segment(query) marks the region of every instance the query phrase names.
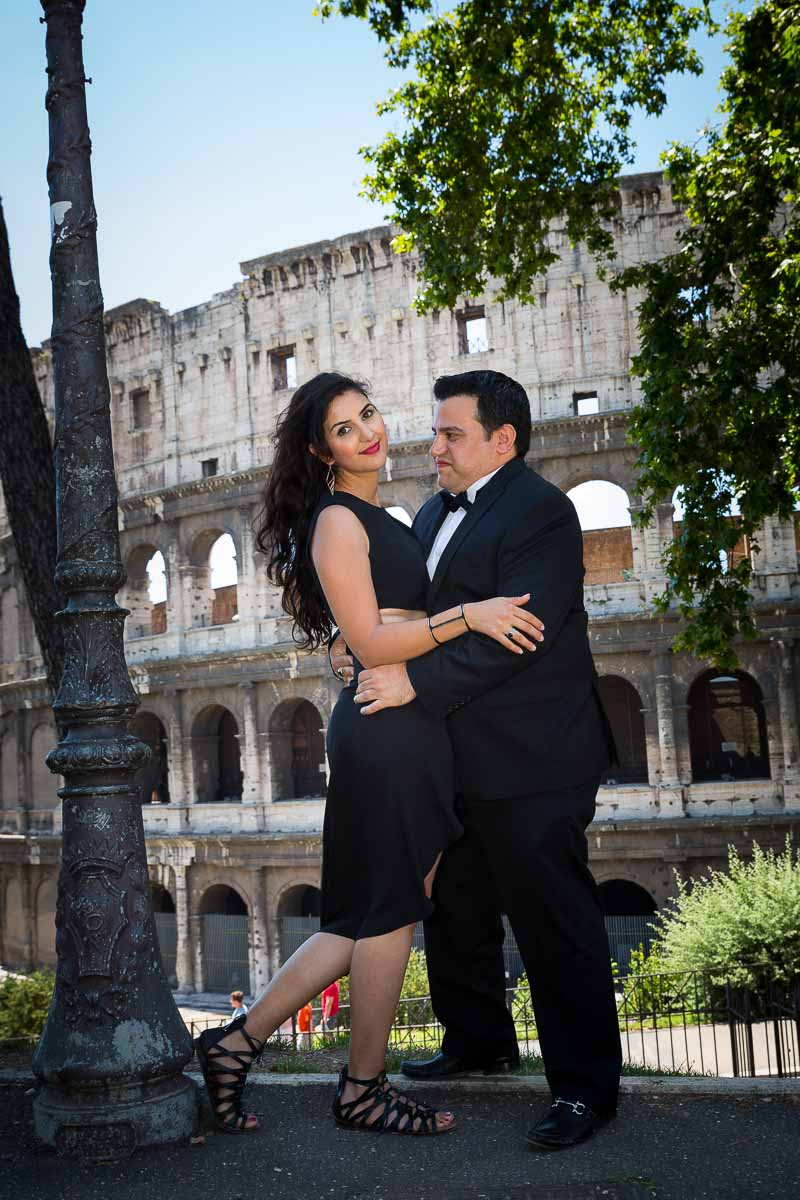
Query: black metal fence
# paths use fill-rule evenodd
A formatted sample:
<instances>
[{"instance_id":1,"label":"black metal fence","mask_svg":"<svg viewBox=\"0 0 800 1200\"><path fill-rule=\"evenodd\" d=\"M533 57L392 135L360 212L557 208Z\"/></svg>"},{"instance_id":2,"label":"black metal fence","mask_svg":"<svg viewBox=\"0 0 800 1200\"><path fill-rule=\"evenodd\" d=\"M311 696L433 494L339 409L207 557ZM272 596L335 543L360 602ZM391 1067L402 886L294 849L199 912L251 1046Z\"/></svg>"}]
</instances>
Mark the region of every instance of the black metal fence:
<instances>
[{"instance_id":1,"label":"black metal fence","mask_svg":"<svg viewBox=\"0 0 800 1200\"><path fill-rule=\"evenodd\" d=\"M611 957L617 965L620 975L626 975L630 968L631 953L641 946L647 954L652 944L655 915L643 916L610 916L605 918ZM281 962L285 962L303 942L319 930L319 917L285 917L280 919L280 940ZM504 962L507 981L511 986L516 983L523 971L523 964L514 934L507 919L503 916L505 931ZM423 927L420 922L414 929L412 947L420 950L424 949Z\"/></svg>"},{"instance_id":2,"label":"black metal fence","mask_svg":"<svg viewBox=\"0 0 800 1200\"><path fill-rule=\"evenodd\" d=\"M800 1076L800 978L788 983L778 983L761 970L756 971L748 988L714 980L697 972L651 972L629 975L618 983L617 1003L624 1062L628 1073L672 1073L717 1076ZM434 1052L440 1047L443 1030L433 1013L429 996L400 1000L389 1047L410 1057ZM535 1016L528 988L518 987L507 990L507 1002L515 1023L519 1045L528 1069L535 1070L539 1047ZM287 1026L274 1043L289 1049L318 1049L339 1044L349 1032L349 1008L343 1004L335 1034L317 1032L305 1037ZM193 1036L202 1028L225 1022L193 1022ZM321 1011L314 1009L314 1026L321 1022Z\"/></svg>"}]
</instances>

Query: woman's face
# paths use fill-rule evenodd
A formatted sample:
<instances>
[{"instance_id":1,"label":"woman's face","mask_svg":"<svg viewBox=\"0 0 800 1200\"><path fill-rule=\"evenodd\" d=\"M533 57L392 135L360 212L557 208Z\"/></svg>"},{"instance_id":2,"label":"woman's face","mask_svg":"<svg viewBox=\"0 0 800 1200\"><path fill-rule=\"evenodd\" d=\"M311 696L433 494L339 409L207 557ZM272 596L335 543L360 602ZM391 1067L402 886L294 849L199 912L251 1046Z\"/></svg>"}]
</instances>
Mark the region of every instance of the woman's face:
<instances>
[{"instance_id":1,"label":"woman's face","mask_svg":"<svg viewBox=\"0 0 800 1200\"><path fill-rule=\"evenodd\" d=\"M383 419L373 403L362 394L354 390L347 390L330 403L324 422L324 434L329 456L329 461L337 471L352 473L366 473L378 471L385 463L388 451L387 435Z\"/></svg>"}]
</instances>

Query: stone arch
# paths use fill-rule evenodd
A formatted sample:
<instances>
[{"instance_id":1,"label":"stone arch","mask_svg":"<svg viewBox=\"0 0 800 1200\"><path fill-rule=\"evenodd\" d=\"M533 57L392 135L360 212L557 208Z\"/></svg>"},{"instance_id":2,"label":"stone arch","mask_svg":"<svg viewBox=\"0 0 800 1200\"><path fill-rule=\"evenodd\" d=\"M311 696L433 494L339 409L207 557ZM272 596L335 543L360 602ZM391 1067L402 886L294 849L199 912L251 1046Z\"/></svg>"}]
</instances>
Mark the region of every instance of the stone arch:
<instances>
[{"instance_id":1,"label":"stone arch","mask_svg":"<svg viewBox=\"0 0 800 1200\"><path fill-rule=\"evenodd\" d=\"M149 887L152 911L155 913L170 914L175 914L175 904L172 896L167 887L160 883L151 881Z\"/></svg>"},{"instance_id":2,"label":"stone arch","mask_svg":"<svg viewBox=\"0 0 800 1200\"><path fill-rule=\"evenodd\" d=\"M55 917L57 897L57 875L51 875L41 882L36 893L35 909L36 921L36 944L37 966L54 967L56 963L55 924Z\"/></svg>"},{"instance_id":3,"label":"stone arch","mask_svg":"<svg viewBox=\"0 0 800 1200\"><path fill-rule=\"evenodd\" d=\"M250 923L249 906L237 888L229 884L211 883L200 896L198 907L198 918L201 927L202 983L204 990L228 992L237 989L250 992L250 957L249 953Z\"/></svg>"},{"instance_id":4,"label":"stone arch","mask_svg":"<svg viewBox=\"0 0 800 1200\"><path fill-rule=\"evenodd\" d=\"M753 677L742 670L728 673L707 669L696 678L689 691L689 736L693 781L698 782L718 780L728 781L770 777L766 719L761 688Z\"/></svg>"},{"instance_id":5,"label":"stone arch","mask_svg":"<svg viewBox=\"0 0 800 1200\"><path fill-rule=\"evenodd\" d=\"M239 740L239 725L230 709L217 704L207 706L198 713L193 721L191 734L195 788L197 802L240 802L242 797L243 781Z\"/></svg>"},{"instance_id":6,"label":"stone arch","mask_svg":"<svg viewBox=\"0 0 800 1200\"><path fill-rule=\"evenodd\" d=\"M598 690L614 735L619 761L607 769L603 778L603 783L631 784L648 782L648 774L646 736L641 697L632 683L618 675L601 675L598 680Z\"/></svg>"},{"instance_id":7,"label":"stone arch","mask_svg":"<svg viewBox=\"0 0 800 1200\"><path fill-rule=\"evenodd\" d=\"M279 932L280 958L281 963L285 962L308 938L320 930L320 904L321 894L318 887L303 883L294 882L282 890L277 906L277 912Z\"/></svg>"},{"instance_id":8,"label":"stone arch","mask_svg":"<svg viewBox=\"0 0 800 1200\"><path fill-rule=\"evenodd\" d=\"M318 708L306 698L292 698L283 701L275 708L270 718L269 729L271 753L273 796L277 799L296 799L323 795L325 791L325 766L324 719Z\"/></svg>"},{"instance_id":9,"label":"stone arch","mask_svg":"<svg viewBox=\"0 0 800 1200\"><path fill-rule=\"evenodd\" d=\"M583 533L585 580L586 585L620 583L631 577L633 570L633 547L629 495L625 488L608 479L591 478L571 487L567 493L577 509Z\"/></svg>"},{"instance_id":10,"label":"stone arch","mask_svg":"<svg viewBox=\"0 0 800 1200\"><path fill-rule=\"evenodd\" d=\"M20 656L20 640L18 598L17 589L13 587L8 587L3 590L0 605L0 660L4 663L15 663Z\"/></svg>"},{"instance_id":11,"label":"stone arch","mask_svg":"<svg viewBox=\"0 0 800 1200\"><path fill-rule=\"evenodd\" d=\"M161 548L152 543L140 543L129 551L125 563L127 578L122 594L121 603L130 613L126 621L126 636L130 638L150 636L166 632L167 577L165 556Z\"/></svg>"},{"instance_id":12,"label":"stone arch","mask_svg":"<svg viewBox=\"0 0 800 1200\"><path fill-rule=\"evenodd\" d=\"M232 529L222 526L214 526L197 533L191 543L188 558L192 579L188 624L192 626L216 625L229 623L238 619L238 565L242 558L236 534ZM213 560L221 544L232 550L232 566L230 576L215 576L218 566Z\"/></svg>"},{"instance_id":13,"label":"stone arch","mask_svg":"<svg viewBox=\"0 0 800 1200\"><path fill-rule=\"evenodd\" d=\"M604 880L598 884L598 888L605 916L645 916L657 913L657 904L651 893L638 882L618 876Z\"/></svg>"},{"instance_id":14,"label":"stone arch","mask_svg":"<svg viewBox=\"0 0 800 1200\"><path fill-rule=\"evenodd\" d=\"M47 811L53 810L59 803L57 792L59 786L58 777L51 773L45 762L46 755L55 747L57 738L54 726L48 722L41 722L33 729L30 740L30 771L31 805L32 810Z\"/></svg>"},{"instance_id":15,"label":"stone arch","mask_svg":"<svg viewBox=\"0 0 800 1200\"><path fill-rule=\"evenodd\" d=\"M129 731L150 747L151 753L150 760L137 773L135 778L141 804L170 802L168 767L168 741L165 727L157 715L148 711L139 711L129 724Z\"/></svg>"},{"instance_id":16,"label":"stone arch","mask_svg":"<svg viewBox=\"0 0 800 1200\"><path fill-rule=\"evenodd\" d=\"M319 917L320 909L321 893L319 887L304 883L292 883L282 890L278 900L277 911L279 917Z\"/></svg>"}]
</instances>

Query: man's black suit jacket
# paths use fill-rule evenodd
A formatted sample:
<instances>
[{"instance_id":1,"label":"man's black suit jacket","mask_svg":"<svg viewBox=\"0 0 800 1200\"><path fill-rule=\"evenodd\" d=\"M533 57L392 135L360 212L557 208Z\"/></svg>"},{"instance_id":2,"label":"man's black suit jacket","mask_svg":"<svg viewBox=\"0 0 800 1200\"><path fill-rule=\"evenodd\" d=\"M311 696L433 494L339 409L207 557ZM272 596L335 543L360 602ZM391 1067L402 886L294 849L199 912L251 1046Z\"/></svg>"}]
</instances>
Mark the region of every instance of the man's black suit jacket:
<instances>
[{"instance_id":1,"label":"man's black suit jacket","mask_svg":"<svg viewBox=\"0 0 800 1200\"><path fill-rule=\"evenodd\" d=\"M469 633L407 664L408 675L422 705L436 716L447 719L455 753L458 791L468 798L497 799L579 784L601 774L614 756L613 737L597 691L597 676L589 646L583 595L582 535L575 508L567 496L517 458L504 466L483 488L448 542L429 587L428 610L431 614L464 602L531 593L528 609L542 619L546 632L536 651L517 656L484 635ZM443 518L443 503L437 494L418 513L412 528L428 554Z\"/></svg>"}]
</instances>

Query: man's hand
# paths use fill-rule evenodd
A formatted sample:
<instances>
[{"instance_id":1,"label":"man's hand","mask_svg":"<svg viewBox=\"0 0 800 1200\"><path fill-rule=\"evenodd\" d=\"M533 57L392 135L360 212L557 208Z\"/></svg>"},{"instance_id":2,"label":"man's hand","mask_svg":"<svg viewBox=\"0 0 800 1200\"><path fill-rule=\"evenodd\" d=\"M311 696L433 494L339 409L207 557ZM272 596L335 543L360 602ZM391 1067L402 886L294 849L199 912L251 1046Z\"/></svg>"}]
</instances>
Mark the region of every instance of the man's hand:
<instances>
[{"instance_id":1,"label":"man's hand","mask_svg":"<svg viewBox=\"0 0 800 1200\"><path fill-rule=\"evenodd\" d=\"M353 657L348 653L345 641L341 634L338 634L330 648L330 663L335 674L345 683L352 681L354 673Z\"/></svg>"},{"instance_id":2,"label":"man's hand","mask_svg":"<svg viewBox=\"0 0 800 1200\"><path fill-rule=\"evenodd\" d=\"M361 710L361 715L370 715L385 708L404 706L416 698L416 693L411 684L404 664L391 664L360 671L357 690L354 698L356 702L365 705Z\"/></svg>"}]
</instances>

